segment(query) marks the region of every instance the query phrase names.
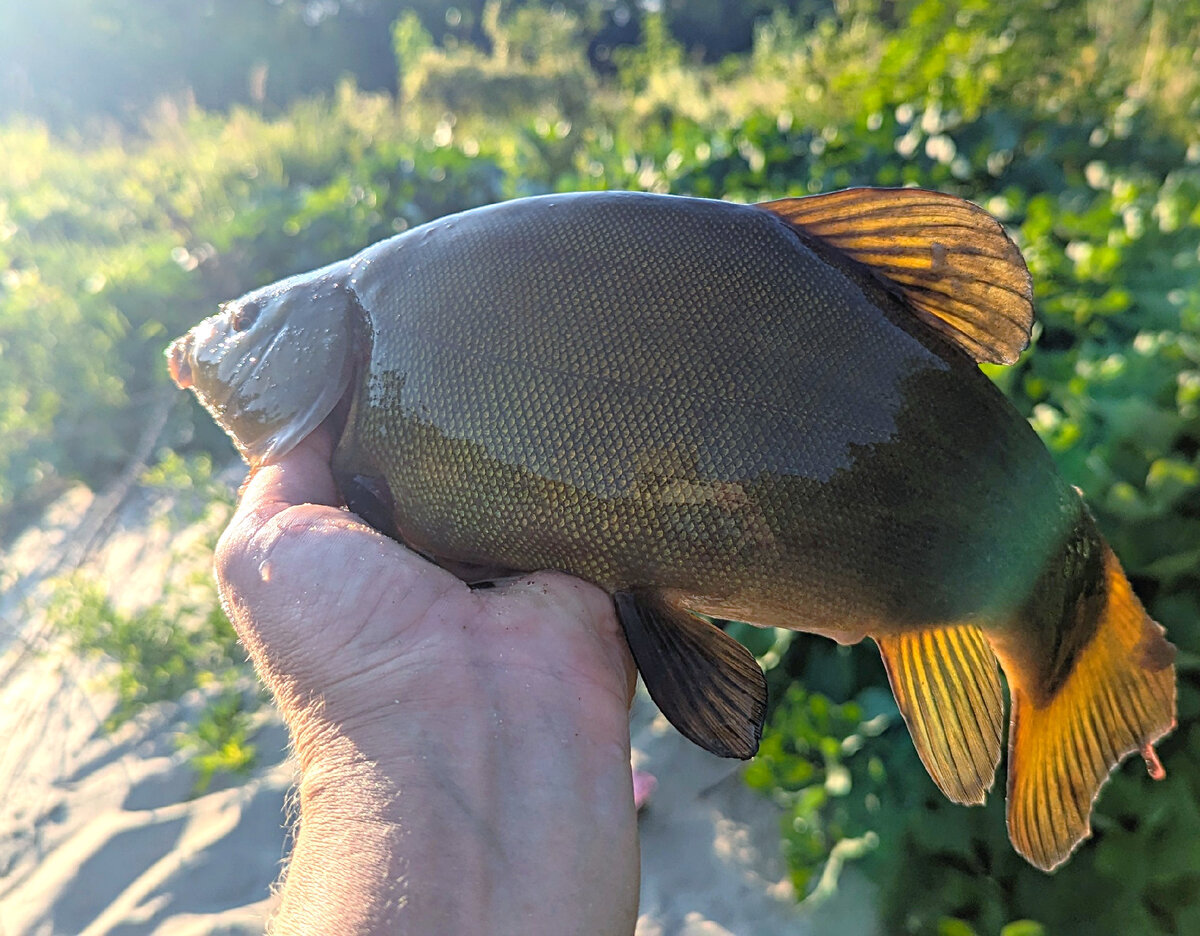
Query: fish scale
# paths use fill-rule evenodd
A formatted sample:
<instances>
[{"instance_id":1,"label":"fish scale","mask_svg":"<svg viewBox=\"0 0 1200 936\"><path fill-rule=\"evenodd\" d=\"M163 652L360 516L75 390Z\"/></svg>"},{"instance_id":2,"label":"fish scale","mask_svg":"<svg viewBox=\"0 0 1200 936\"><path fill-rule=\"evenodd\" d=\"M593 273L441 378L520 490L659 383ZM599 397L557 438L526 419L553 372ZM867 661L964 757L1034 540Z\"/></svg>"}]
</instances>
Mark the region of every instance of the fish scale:
<instances>
[{"instance_id":1,"label":"fish scale","mask_svg":"<svg viewBox=\"0 0 1200 936\"><path fill-rule=\"evenodd\" d=\"M647 580L692 593L720 589L722 598L747 601L783 592L796 610L844 603L840 564L864 542L893 542L874 531L894 516L877 484L855 482L850 447L895 448L897 460L918 440L932 466L956 458L964 440L929 436L897 440L895 415L904 407L928 409L931 424L953 420L938 388L911 402L895 392L902 381L934 380L950 369L942 357L892 320L861 285L804 249L785 225L762 211L725 205L679 199L667 218L650 197L588 199L585 225L567 199L541 211L535 199L505 219L503 248L512 260L496 264L497 241L486 209L374 259L355 286L365 308L397 309L385 329L375 322L374 349L363 389L366 399L386 399L382 386L404 374L398 408L374 406L356 434L369 461L383 466L399 514L428 552L459 562L498 562L512 569L558 567L614 588ZM1048 460L1029 428L993 406L1003 421L974 427L982 446L993 436ZM907 549L927 547L920 563L942 578L953 571L928 560L928 553L956 551L962 538L953 526L942 525L954 545L908 538ZM835 479L817 498L758 497L756 491ZM955 389L987 400L999 394L968 364ZM812 526L794 507L807 501L824 516L822 549L810 548ZM838 616L877 619L884 614L859 587L863 610L841 609ZM527 243L555 243L551 258L525 253ZM818 366L796 373L797 355L815 356ZM854 503L865 495L882 511L873 517ZM675 276L661 275L664 253L676 261ZM594 524L601 516L612 533L598 541ZM581 307L570 297L586 291L597 300ZM573 358L580 347L594 350L580 365ZM470 276L446 277L446 269L472 270ZM641 215L654 209L657 223L649 227ZM673 570L667 583L658 578L660 565ZM521 296L515 313L504 297ZM734 233L739 250L723 247ZM840 552L836 570L825 560Z\"/></svg>"}]
</instances>

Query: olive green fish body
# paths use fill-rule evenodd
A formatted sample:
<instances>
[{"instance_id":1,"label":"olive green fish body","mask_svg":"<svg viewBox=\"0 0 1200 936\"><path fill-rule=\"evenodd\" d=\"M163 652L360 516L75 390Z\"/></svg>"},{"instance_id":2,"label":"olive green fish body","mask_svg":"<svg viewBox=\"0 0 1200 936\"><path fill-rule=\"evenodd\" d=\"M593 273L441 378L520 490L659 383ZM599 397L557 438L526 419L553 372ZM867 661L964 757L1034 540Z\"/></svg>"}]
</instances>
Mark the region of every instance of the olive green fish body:
<instances>
[{"instance_id":1,"label":"olive green fish body","mask_svg":"<svg viewBox=\"0 0 1200 936\"><path fill-rule=\"evenodd\" d=\"M253 466L276 460L325 419L344 426L331 468L350 510L470 581L544 567L574 573L609 590L646 688L680 732L719 755L752 757L765 715L766 682L750 652L698 613L813 632L850 644L870 635L878 645L900 710L932 779L954 802L982 803L999 762L1005 706L998 666L1003 666L1012 698L1007 796L1009 833L1016 848L1039 867L1054 868L1089 834L1091 802L1113 766L1137 749L1159 775L1152 744L1175 723L1173 648L1143 609L1077 491L1062 480L1037 436L979 369L978 362L1012 363L1028 343L1032 318L1031 280L1020 254L995 219L959 198L917 190L857 189L754 206L634 193L593 193L524 199L454 215L375 245L346 261L249 293L171 345L168 364L178 384L193 388Z\"/></svg>"},{"instance_id":2,"label":"olive green fish body","mask_svg":"<svg viewBox=\"0 0 1200 936\"><path fill-rule=\"evenodd\" d=\"M855 641L868 631L981 616L1000 621L1022 602L1078 511L1078 499L1059 477L1038 438L968 358L910 316L870 278L822 259L776 217L759 209L701 200L615 193L607 196L550 196L469 212L390 241L354 283L371 325L372 344L352 434L365 463L387 479L403 537L438 557L523 570L557 567L615 591L641 586L674 590L694 608L759 623L820 630Z\"/></svg>"}]
</instances>

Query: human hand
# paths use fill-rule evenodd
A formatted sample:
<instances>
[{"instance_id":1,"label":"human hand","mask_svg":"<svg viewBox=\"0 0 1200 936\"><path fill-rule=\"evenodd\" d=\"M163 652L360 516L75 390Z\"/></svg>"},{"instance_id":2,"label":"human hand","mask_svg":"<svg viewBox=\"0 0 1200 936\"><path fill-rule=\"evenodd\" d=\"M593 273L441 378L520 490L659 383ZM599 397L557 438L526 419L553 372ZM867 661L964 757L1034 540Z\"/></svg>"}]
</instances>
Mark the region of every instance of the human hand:
<instances>
[{"instance_id":1,"label":"human hand","mask_svg":"<svg viewBox=\"0 0 1200 936\"><path fill-rule=\"evenodd\" d=\"M590 584L557 573L540 573L493 589L475 590L340 509L330 468L331 440L319 431L277 464L256 471L217 550L216 574L225 608L289 725L300 766L300 824L275 933L631 934L635 926L639 878L636 822L630 776L628 712L636 673L608 595Z\"/></svg>"}]
</instances>

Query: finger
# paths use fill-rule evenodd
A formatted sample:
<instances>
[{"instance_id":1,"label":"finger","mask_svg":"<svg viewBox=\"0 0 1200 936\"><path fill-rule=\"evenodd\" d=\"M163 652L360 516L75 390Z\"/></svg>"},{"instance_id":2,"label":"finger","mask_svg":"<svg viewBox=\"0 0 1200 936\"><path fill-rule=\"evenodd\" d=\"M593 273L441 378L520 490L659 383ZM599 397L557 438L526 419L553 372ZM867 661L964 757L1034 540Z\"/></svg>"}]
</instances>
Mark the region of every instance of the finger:
<instances>
[{"instance_id":1,"label":"finger","mask_svg":"<svg viewBox=\"0 0 1200 936\"><path fill-rule=\"evenodd\" d=\"M224 598L231 588L242 595L260 585L259 569L271 545L286 528L299 532L321 518L335 520L338 495L329 465L333 441L323 429L318 429L303 440L278 462L253 470L243 488L236 512L218 543L214 559L218 584ZM277 520L270 542L266 542L263 533L272 520ZM293 508L286 524L280 515Z\"/></svg>"},{"instance_id":2,"label":"finger","mask_svg":"<svg viewBox=\"0 0 1200 936\"><path fill-rule=\"evenodd\" d=\"M278 462L255 470L247 482L237 511L238 519L245 518L259 526L276 513L292 505L311 504L338 506L340 499L330 466L334 441L322 426L308 436Z\"/></svg>"},{"instance_id":3,"label":"finger","mask_svg":"<svg viewBox=\"0 0 1200 936\"><path fill-rule=\"evenodd\" d=\"M410 609L423 610L452 588L468 592L462 583L401 545L380 534L351 513L336 506L339 498L329 465L333 441L320 429L278 462L253 472L234 517L218 543L214 563L220 594L229 617L252 655L263 666L282 652L300 652L321 633L332 636L337 629L327 624L318 631L304 625L307 620L335 622L347 617L339 610L384 604L384 596L408 596Z\"/></svg>"}]
</instances>

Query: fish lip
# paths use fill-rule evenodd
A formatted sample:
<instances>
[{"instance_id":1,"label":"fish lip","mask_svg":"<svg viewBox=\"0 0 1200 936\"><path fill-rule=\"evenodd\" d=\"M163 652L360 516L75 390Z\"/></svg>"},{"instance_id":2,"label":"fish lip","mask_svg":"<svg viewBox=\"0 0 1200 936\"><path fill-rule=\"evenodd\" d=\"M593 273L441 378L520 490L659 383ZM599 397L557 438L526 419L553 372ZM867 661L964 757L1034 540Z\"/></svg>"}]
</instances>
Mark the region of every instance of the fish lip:
<instances>
[{"instance_id":1,"label":"fish lip","mask_svg":"<svg viewBox=\"0 0 1200 936\"><path fill-rule=\"evenodd\" d=\"M193 341L193 333L189 332L171 343L166 350L167 367L172 380L182 389L186 390L193 386L193 377L190 357Z\"/></svg>"}]
</instances>

